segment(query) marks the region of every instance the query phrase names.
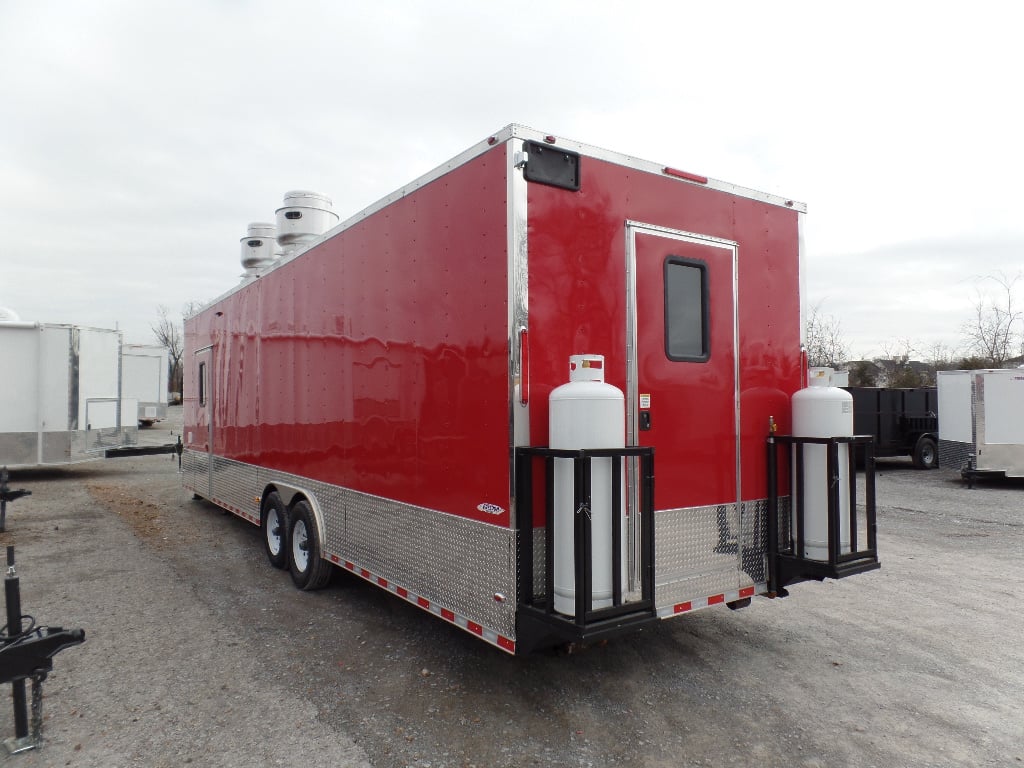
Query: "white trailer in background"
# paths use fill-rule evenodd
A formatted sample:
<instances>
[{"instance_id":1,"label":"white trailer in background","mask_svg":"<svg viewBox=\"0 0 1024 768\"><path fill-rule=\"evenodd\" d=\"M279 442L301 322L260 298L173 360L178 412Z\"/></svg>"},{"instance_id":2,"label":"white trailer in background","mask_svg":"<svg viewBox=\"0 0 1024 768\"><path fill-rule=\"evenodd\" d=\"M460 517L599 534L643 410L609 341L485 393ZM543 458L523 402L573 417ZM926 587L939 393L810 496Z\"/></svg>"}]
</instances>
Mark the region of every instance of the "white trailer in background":
<instances>
[{"instance_id":1,"label":"white trailer in background","mask_svg":"<svg viewBox=\"0 0 1024 768\"><path fill-rule=\"evenodd\" d=\"M148 427L166 418L168 403L168 377L169 363L168 350L164 347L152 345L124 344L121 348L121 394L123 398L137 399L138 403L138 425L144 427Z\"/></svg>"},{"instance_id":2,"label":"white trailer in background","mask_svg":"<svg viewBox=\"0 0 1024 768\"><path fill-rule=\"evenodd\" d=\"M937 376L939 420L939 465L944 468L961 471L965 476L998 475L1010 477L1024 477L1024 368L938 372Z\"/></svg>"},{"instance_id":3,"label":"white trailer in background","mask_svg":"<svg viewBox=\"0 0 1024 768\"><path fill-rule=\"evenodd\" d=\"M107 450L137 444L137 400L121 396L121 333L114 330L4 319L0 324L0 466L21 467L70 464L104 457Z\"/></svg>"}]
</instances>

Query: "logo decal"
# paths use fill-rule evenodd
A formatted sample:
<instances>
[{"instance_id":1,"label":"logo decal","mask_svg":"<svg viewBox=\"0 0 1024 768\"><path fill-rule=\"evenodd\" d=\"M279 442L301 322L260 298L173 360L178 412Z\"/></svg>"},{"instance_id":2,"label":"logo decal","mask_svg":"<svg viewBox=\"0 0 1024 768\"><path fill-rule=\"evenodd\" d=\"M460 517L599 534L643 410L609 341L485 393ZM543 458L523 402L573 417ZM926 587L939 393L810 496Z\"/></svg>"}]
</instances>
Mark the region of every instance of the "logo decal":
<instances>
[{"instance_id":1,"label":"logo decal","mask_svg":"<svg viewBox=\"0 0 1024 768\"><path fill-rule=\"evenodd\" d=\"M477 506L477 510L488 514L497 515L503 514L506 511L501 507L497 505L489 503L482 503Z\"/></svg>"}]
</instances>

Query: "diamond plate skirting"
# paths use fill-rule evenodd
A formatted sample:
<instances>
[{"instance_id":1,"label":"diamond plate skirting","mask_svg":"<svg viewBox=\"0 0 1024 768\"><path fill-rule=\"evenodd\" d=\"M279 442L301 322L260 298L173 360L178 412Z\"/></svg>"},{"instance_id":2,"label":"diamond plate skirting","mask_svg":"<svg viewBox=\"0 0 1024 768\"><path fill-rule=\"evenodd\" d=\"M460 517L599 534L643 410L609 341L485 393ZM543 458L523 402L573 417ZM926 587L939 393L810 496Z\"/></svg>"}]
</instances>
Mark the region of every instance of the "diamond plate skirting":
<instances>
[{"instance_id":1,"label":"diamond plate skirting","mask_svg":"<svg viewBox=\"0 0 1024 768\"><path fill-rule=\"evenodd\" d=\"M187 450L182 457L184 486L251 520L259 520L258 498L269 483L303 492L313 501L321 518L326 553L383 577L506 637L515 638L515 532L436 511L218 457L211 459L205 454ZM763 499L727 504L655 512L655 604L658 609L766 583L767 501ZM534 530L534 574L538 593L543 592L544 546L543 529ZM779 498L779 541L789 541L789 499ZM502 604L494 600L496 593L511 598Z\"/></svg>"},{"instance_id":2,"label":"diamond plate skirting","mask_svg":"<svg viewBox=\"0 0 1024 768\"><path fill-rule=\"evenodd\" d=\"M741 580L739 545L739 517L736 503L662 511L655 514L655 601L658 608L713 594L732 591L752 583L749 578Z\"/></svg>"},{"instance_id":3,"label":"diamond plate skirting","mask_svg":"<svg viewBox=\"0 0 1024 768\"><path fill-rule=\"evenodd\" d=\"M743 501L741 515L737 515L735 503L655 512L655 603L658 610L682 602L767 583L767 499ZM535 592L539 597L544 591L545 547L544 528L536 528L533 539L533 563ZM782 544L788 543L790 524L789 497L779 497L779 537Z\"/></svg>"},{"instance_id":4,"label":"diamond plate skirting","mask_svg":"<svg viewBox=\"0 0 1024 768\"><path fill-rule=\"evenodd\" d=\"M974 451L974 447L967 443L939 439L938 446L939 467L946 470L959 471L967 466L970 456Z\"/></svg>"},{"instance_id":5,"label":"diamond plate skirting","mask_svg":"<svg viewBox=\"0 0 1024 768\"><path fill-rule=\"evenodd\" d=\"M251 519L259 520L258 498L269 483L285 486L305 493L318 509L323 528L323 540L326 553L372 572L507 637L515 638L515 586L514 533L510 530L280 472L276 472L214 456L211 476L209 459L205 453L185 451L182 465L185 486ZM510 598L502 604L494 600L497 593Z\"/></svg>"}]
</instances>

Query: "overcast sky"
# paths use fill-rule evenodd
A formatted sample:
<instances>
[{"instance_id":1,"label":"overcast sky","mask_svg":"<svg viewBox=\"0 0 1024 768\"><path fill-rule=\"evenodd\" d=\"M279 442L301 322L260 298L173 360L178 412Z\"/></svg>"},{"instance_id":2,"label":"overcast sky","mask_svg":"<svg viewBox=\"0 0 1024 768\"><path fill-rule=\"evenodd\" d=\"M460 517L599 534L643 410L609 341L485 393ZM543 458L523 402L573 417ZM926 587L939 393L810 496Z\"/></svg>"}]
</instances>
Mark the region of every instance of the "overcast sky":
<instances>
[{"instance_id":1,"label":"overcast sky","mask_svg":"<svg viewBox=\"0 0 1024 768\"><path fill-rule=\"evenodd\" d=\"M215 298L239 280L239 242L249 221L271 221L285 191L308 188L329 195L343 220L511 122L807 203L805 279L808 300L839 320L854 357L878 354L901 339L925 352L937 342L958 348L983 276L1000 272L1012 277L1024 267L1023 47L1016 5L1008 3L566 2L252 2L220 0L161 2L0 0L0 303L26 319L123 328L128 342L149 342L157 307ZM1024 279L1016 295L1024 305Z\"/></svg>"}]
</instances>

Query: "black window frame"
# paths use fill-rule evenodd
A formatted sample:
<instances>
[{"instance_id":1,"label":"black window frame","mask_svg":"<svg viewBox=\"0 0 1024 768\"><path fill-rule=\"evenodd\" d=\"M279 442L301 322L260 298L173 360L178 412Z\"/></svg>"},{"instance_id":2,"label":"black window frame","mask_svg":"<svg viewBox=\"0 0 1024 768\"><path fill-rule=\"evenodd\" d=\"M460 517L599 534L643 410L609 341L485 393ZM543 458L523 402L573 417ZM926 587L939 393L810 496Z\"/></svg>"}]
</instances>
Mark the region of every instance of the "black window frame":
<instances>
[{"instance_id":1,"label":"black window frame","mask_svg":"<svg viewBox=\"0 0 1024 768\"><path fill-rule=\"evenodd\" d=\"M664 346L666 357L670 360L677 362L694 362L701 363L708 362L711 356L710 331L709 274L708 264L703 260L673 255L669 255L665 260L663 267L663 274ZM700 273L701 309L700 314L702 324L701 333L701 346L704 354L698 355L673 355L670 348L671 331L669 309L669 271L673 265L697 268Z\"/></svg>"},{"instance_id":2,"label":"black window frame","mask_svg":"<svg viewBox=\"0 0 1024 768\"><path fill-rule=\"evenodd\" d=\"M207 380L207 363L204 361L200 361L198 367L198 388L199 404L202 408L206 406L208 385Z\"/></svg>"}]
</instances>

